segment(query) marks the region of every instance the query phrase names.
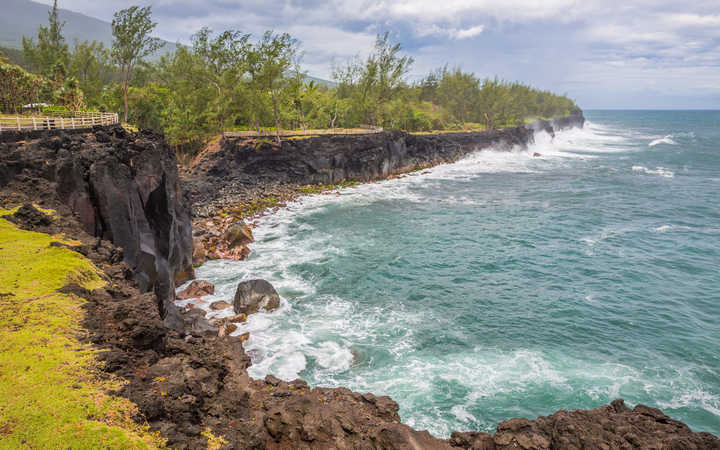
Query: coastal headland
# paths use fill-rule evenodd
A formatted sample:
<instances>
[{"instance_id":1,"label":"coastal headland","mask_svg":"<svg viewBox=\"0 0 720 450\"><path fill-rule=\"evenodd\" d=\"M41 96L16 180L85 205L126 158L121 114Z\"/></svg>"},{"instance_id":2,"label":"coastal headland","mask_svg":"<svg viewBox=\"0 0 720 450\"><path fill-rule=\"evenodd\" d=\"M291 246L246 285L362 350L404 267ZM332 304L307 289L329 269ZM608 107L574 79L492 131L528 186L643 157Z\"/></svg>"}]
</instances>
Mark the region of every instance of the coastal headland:
<instances>
[{"instance_id":1,"label":"coastal headland","mask_svg":"<svg viewBox=\"0 0 720 450\"><path fill-rule=\"evenodd\" d=\"M189 168L178 169L176 156L161 135L150 132L130 133L120 127L97 127L90 131L0 134L0 198L6 212L0 219L4 227L13 230L13 240L3 240L3 251L27 244L21 229L65 238L56 245L91 262L102 285L67 276L59 291L82 304L83 339L95 346L102 373L125 381L113 392L137 405L132 419L148 425L174 448L396 448L400 449L611 448L720 448L720 439L708 433L696 433L652 407L637 405L631 409L620 400L593 410L563 410L534 420L518 418L499 423L496 433L454 432L447 441L402 424L396 403L388 397L354 392L344 388L312 388L302 380L284 381L270 375L263 380L252 379L246 372L252 361L243 348L242 337L223 334L197 314L189 314L174 306L175 286L193 277L193 265L214 257L242 257L252 237L242 230L248 219L298 196L349 183L374 181L457 160L474 151L491 148L501 151L526 147L539 129L548 132L584 124L583 114L490 132L415 135L394 131L356 136L331 136L283 141L280 145L271 142L224 139L200 155ZM21 443L24 429L0 424L0 439ZM16 297L17 286L2 287L0 301ZM26 325L3 319L1 333Z\"/></svg>"}]
</instances>

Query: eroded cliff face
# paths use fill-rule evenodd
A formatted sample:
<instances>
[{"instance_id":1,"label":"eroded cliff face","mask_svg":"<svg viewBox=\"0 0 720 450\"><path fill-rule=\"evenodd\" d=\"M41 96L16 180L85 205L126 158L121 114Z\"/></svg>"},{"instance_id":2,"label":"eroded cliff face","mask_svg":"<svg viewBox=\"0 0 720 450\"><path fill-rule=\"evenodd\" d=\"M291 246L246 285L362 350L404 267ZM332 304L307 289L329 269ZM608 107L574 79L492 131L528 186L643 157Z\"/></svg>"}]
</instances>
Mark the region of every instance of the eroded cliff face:
<instances>
[{"instance_id":1,"label":"eroded cliff face","mask_svg":"<svg viewBox=\"0 0 720 450\"><path fill-rule=\"evenodd\" d=\"M566 118L549 121L538 121L526 126L483 132L416 135L394 130L374 134L323 136L306 139L286 140L279 144L243 139L223 139L218 150L200 155L188 172L186 178L193 201L194 215L198 217L210 217L219 210L252 200L264 191L272 192L274 187L341 183L347 181L367 181L386 178L392 175L439 164L453 162L474 151L489 148L505 151L524 147L533 142L535 132L542 130L552 134L555 130L584 125L584 117L580 112Z\"/></svg>"},{"instance_id":2,"label":"eroded cliff face","mask_svg":"<svg viewBox=\"0 0 720 450\"><path fill-rule=\"evenodd\" d=\"M0 137L0 187L23 193L33 199L56 199L68 206L86 232L122 248L124 260L133 270L140 290L156 292L162 314L173 307L169 302L174 298L175 282L182 282L192 277L192 245L189 203L183 196L178 175L176 157L162 137L151 132L129 133L119 126L67 132L53 132L3 133Z\"/></svg>"}]
</instances>

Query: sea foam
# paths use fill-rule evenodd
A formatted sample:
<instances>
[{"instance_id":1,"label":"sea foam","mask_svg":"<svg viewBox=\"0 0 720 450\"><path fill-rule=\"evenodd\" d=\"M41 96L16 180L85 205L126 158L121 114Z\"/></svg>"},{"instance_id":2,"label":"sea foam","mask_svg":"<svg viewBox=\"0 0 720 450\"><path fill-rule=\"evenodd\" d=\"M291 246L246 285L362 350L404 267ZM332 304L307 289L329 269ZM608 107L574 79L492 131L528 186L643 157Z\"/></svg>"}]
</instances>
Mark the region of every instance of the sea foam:
<instances>
[{"instance_id":1,"label":"sea foam","mask_svg":"<svg viewBox=\"0 0 720 450\"><path fill-rule=\"evenodd\" d=\"M675 136L671 135L667 135L662 138L655 139L648 144L649 147L653 147L660 144L675 145L677 145L677 141L676 143L672 138Z\"/></svg>"},{"instance_id":2,"label":"sea foam","mask_svg":"<svg viewBox=\"0 0 720 450\"><path fill-rule=\"evenodd\" d=\"M674 172L666 168L662 167L657 167L653 170L646 167L638 165L634 165L631 169L635 172L639 172L651 175L658 175L667 178L674 178Z\"/></svg>"}]
</instances>

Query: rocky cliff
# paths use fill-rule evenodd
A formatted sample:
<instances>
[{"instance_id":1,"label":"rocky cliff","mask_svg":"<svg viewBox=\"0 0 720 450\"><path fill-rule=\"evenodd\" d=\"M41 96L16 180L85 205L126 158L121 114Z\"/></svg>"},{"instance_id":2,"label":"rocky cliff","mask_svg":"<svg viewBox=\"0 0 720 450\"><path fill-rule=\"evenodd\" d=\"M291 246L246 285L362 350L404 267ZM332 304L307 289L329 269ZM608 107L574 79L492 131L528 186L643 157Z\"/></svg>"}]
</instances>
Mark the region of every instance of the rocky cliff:
<instances>
[{"instance_id":1,"label":"rocky cliff","mask_svg":"<svg viewBox=\"0 0 720 450\"><path fill-rule=\"evenodd\" d=\"M35 201L58 201L69 208L87 233L111 242L122 249L123 258L133 271L141 291L155 291L162 314L173 307L170 301L174 298L175 284L192 277L192 245L189 203L183 196L178 175L176 157L162 137L151 132L129 133L119 126L85 130L45 132L5 132L0 135L0 187Z\"/></svg>"},{"instance_id":2,"label":"rocky cliff","mask_svg":"<svg viewBox=\"0 0 720 450\"><path fill-rule=\"evenodd\" d=\"M543 130L552 134L555 130L584 125L582 112L567 117L550 121L538 121L529 125L486 132L465 132L438 134L416 135L394 130L364 135L321 136L307 139L285 140L279 145L272 142L229 138L221 141L219 148L200 155L187 173L186 179L194 204L194 214L198 217L209 217L219 210L252 200L266 192L271 196L283 186L333 184L349 181L367 181L385 178L394 174L439 164L453 162L474 151L491 147L501 151L522 148L533 142L535 132Z\"/></svg>"}]
</instances>

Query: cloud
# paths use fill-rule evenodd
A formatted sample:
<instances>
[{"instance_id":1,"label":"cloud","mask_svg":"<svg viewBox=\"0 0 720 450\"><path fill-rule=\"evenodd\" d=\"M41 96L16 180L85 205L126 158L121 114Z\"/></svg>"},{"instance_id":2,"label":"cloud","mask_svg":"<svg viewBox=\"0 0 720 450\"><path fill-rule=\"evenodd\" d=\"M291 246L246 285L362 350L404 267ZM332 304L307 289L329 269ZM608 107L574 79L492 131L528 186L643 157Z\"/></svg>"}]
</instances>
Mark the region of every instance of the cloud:
<instances>
[{"instance_id":1,"label":"cloud","mask_svg":"<svg viewBox=\"0 0 720 450\"><path fill-rule=\"evenodd\" d=\"M672 13L670 14L663 14L661 17L661 21L664 26L675 28L686 27L694 27L705 28L720 27L720 15L705 15L686 13Z\"/></svg>"},{"instance_id":2,"label":"cloud","mask_svg":"<svg viewBox=\"0 0 720 450\"><path fill-rule=\"evenodd\" d=\"M133 4L152 5L154 18L158 23L157 34L165 39L187 43L191 35L205 25L217 31L233 28L259 36L266 30L287 31L302 42L305 55L303 63L315 76L329 77L332 61L370 52L376 33L388 31L416 61L412 75L417 78L428 70L447 63L479 74L523 81L561 92L567 91L582 104L585 99L591 106L609 99L620 102L624 98L654 98L645 94L629 95L640 87L651 86L658 92L670 92L676 100L685 93L699 99L698 89L704 90L708 99L720 99L718 69L720 65L720 5L717 0L634 0L630 2L609 2L602 0L382 0L207 0L114 0L111 5L93 0L59 0L59 6L111 21L113 11ZM623 96L611 96L609 92L622 92ZM37 0L50 5L53 0Z\"/></svg>"},{"instance_id":3,"label":"cloud","mask_svg":"<svg viewBox=\"0 0 720 450\"><path fill-rule=\"evenodd\" d=\"M364 9L370 14L384 13L394 18L401 19L419 19L423 21L434 20L454 20L463 15L471 15L491 17L500 20L520 22L531 20L543 19L565 15L570 11L577 8L576 0L547 0L540 2L532 0L506 0L502 1L490 0L447 0L443 1L429 0L398 0L390 2L358 2L350 0L343 3L347 5L362 3L374 3L373 7Z\"/></svg>"},{"instance_id":4,"label":"cloud","mask_svg":"<svg viewBox=\"0 0 720 450\"><path fill-rule=\"evenodd\" d=\"M416 34L419 36L443 36L458 40L459 39L465 39L474 37L482 33L484 29L483 25L472 26L468 28L460 29L453 27L444 27L433 24L416 30Z\"/></svg>"},{"instance_id":5,"label":"cloud","mask_svg":"<svg viewBox=\"0 0 720 450\"><path fill-rule=\"evenodd\" d=\"M453 36L457 39L464 39L473 37L478 35L482 33L485 26L479 25L470 28L457 30L453 30Z\"/></svg>"}]
</instances>

